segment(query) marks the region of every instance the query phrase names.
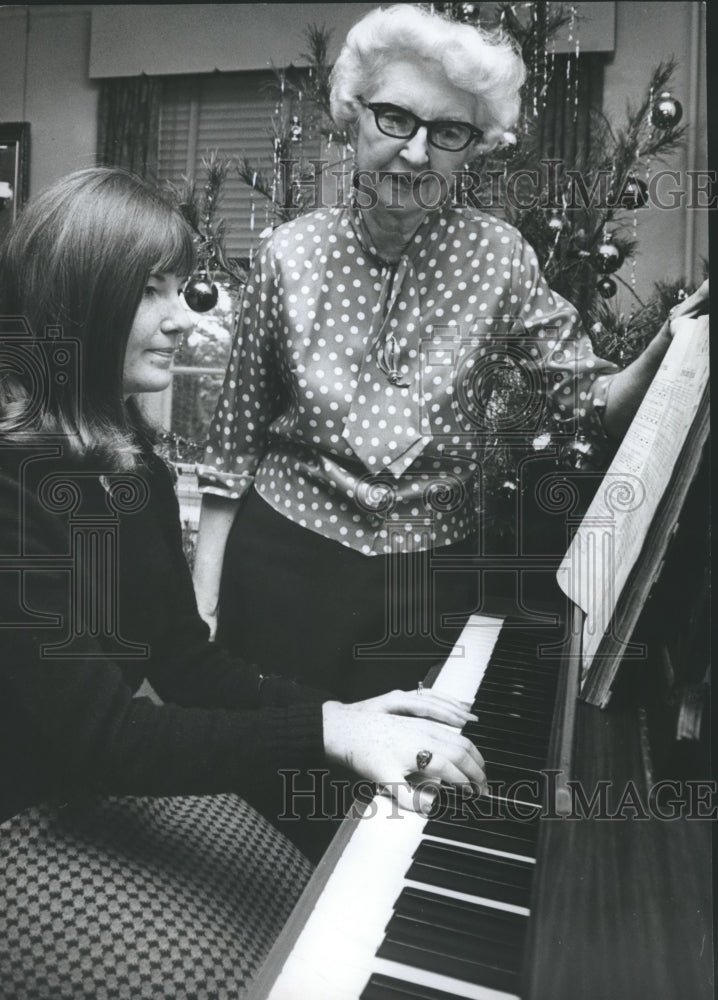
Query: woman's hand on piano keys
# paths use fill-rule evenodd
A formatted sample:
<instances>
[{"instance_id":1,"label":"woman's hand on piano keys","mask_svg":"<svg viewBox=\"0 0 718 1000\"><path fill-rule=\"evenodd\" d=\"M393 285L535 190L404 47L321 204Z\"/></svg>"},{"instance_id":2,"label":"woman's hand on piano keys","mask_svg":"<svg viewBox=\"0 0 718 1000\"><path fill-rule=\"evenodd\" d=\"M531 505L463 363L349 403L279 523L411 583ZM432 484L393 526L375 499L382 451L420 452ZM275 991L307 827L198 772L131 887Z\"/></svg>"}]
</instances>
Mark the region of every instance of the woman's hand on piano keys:
<instances>
[{"instance_id":1,"label":"woman's hand on piano keys","mask_svg":"<svg viewBox=\"0 0 718 1000\"><path fill-rule=\"evenodd\" d=\"M476 793L487 790L484 760L476 747L453 726L427 718L410 717L396 714L385 708L378 710L365 708L368 702L346 705L336 702L326 702L323 706L325 752L330 763L338 763L390 791L402 808L414 811L428 811L434 799L427 787L430 782L472 786ZM428 750L431 757L424 769L417 772L417 753ZM412 693L401 692L408 700ZM402 703L411 707L411 700Z\"/></svg>"}]
</instances>

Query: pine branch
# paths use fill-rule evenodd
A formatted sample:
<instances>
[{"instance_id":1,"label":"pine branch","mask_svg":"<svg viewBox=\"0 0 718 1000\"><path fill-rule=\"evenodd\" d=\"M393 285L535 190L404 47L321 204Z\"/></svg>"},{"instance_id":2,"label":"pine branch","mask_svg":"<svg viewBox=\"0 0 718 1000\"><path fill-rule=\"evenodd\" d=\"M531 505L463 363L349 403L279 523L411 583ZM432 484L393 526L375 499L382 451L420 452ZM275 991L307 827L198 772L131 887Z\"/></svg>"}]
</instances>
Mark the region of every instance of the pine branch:
<instances>
[{"instance_id":1,"label":"pine branch","mask_svg":"<svg viewBox=\"0 0 718 1000\"><path fill-rule=\"evenodd\" d=\"M307 93L308 97L327 119L331 119L330 102L330 76L331 68L328 62L328 49L332 32L325 27L312 23L305 28L308 50L300 56L308 63L310 83Z\"/></svg>"}]
</instances>

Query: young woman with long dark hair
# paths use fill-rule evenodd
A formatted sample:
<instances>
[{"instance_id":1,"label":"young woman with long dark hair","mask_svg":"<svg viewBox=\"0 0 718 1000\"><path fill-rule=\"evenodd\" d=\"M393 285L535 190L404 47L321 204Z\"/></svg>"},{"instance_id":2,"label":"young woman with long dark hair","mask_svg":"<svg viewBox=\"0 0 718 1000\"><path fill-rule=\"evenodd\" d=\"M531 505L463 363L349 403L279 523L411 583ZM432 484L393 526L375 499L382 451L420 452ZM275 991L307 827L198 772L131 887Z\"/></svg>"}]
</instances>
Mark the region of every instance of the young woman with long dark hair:
<instances>
[{"instance_id":1,"label":"young woman with long dark hair","mask_svg":"<svg viewBox=\"0 0 718 1000\"><path fill-rule=\"evenodd\" d=\"M0 623L3 650L0 678L0 977L4 998L136 998L242 996L312 870L306 858L248 804L281 811L281 767L302 771L338 763L371 780L394 785L403 804L413 804L405 776L417 770L417 754L431 779L484 784L482 757L457 729L471 716L459 703L424 692L397 692L353 706L327 701L324 695L230 657L208 640L208 629L199 616L181 545L180 524L170 471L153 450L153 436L134 395L165 388L178 338L192 326L182 295L183 279L193 268L192 239L179 213L139 179L118 170L98 168L78 172L57 184L24 210L0 253ZM147 677L162 703L135 695Z\"/></svg>"}]
</instances>

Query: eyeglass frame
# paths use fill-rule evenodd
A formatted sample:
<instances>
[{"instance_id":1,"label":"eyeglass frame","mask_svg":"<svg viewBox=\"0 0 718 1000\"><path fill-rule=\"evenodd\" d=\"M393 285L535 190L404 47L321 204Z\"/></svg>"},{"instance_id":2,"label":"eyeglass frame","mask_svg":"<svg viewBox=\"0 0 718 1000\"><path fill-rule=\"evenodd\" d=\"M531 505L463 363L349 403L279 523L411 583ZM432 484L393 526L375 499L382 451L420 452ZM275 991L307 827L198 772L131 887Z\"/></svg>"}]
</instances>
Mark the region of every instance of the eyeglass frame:
<instances>
[{"instance_id":1,"label":"eyeglass frame","mask_svg":"<svg viewBox=\"0 0 718 1000\"><path fill-rule=\"evenodd\" d=\"M460 152L464 150L474 141L480 141L485 134L482 130L467 122L448 119L426 120L422 119L414 113L390 102L366 102L362 96L356 98L362 106L373 113L376 126L380 133L394 139L408 140L413 138L421 127L425 127L427 131L427 142L434 147L443 151L452 152ZM409 134L401 136L391 134L381 127L379 123L379 116L381 108L388 108L393 109L406 115L414 121L414 127ZM454 148L447 147L436 143L432 138L432 130L438 127L447 125L467 127L470 131L469 139L461 146Z\"/></svg>"}]
</instances>

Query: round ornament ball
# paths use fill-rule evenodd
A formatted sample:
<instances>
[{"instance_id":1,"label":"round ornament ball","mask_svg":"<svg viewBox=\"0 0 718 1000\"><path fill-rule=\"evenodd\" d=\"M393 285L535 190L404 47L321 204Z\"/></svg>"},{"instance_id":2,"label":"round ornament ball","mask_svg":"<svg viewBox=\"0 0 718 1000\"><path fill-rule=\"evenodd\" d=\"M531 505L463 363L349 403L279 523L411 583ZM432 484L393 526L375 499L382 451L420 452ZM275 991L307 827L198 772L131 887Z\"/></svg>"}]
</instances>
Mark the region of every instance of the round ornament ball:
<instances>
[{"instance_id":1,"label":"round ornament ball","mask_svg":"<svg viewBox=\"0 0 718 1000\"><path fill-rule=\"evenodd\" d=\"M518 484L513 478L508 478L501 483L499 487L499 494L506 501L511 500L516 496L518 489Z\"/></svg>"},{"instance_id":2,"label":"round ornament ball","mask_svg":"<svg viewBox=\"0 0 718 1000\"><path fill-rule=\"evenodd\" d=\"M615 281L611 278L607 276L603 276L597 283L597 288L602 297L606 299L612 298L617 293L617 286Z\"/></svg>"},{"instance_id":3,"label":"round ornament ball","mask_svg":"<svg viewBox=\"0 0 718 1000\"><path fill-rule=\"evenodd\" d=\"M646 183L643 179L630 175L627 179L621 192L620 201L621 207L627 209L638 209L646 206L648 199L648 187Z\"/></svg>"},{"instance_id":4,"label":"round ornament ball","mask_svg":"<svg viewBox=\"0 0 718 1000\"><path fill-rule=\"evenodd\" d=\"M618 270L621 266L623 262L623 255L619 248L607 237L597 248L594 255L594 261L597 268L604 275L612 273Z\"/></svg>"},{"instance_id":5,"label":"round ornament ball","mask_svg":"<svg viewBox=\"0 0 718 1000\"><path fill-rule=\"evenodd\" d=\"M564 446L561 453L561 461L564 466L576 470L581 470L592 469L596 464L596 454L592 444L582 437L578 437Z\"/></svg>"},{"instance_id":6,"label":"round ornament ball","mask_svg":"<svg viewBox=\"0 0 718 1000\"><path fill-rule=\"evenodd\" d=\"M676 126L679 122L682 116L682 105L672 96L670 92L666 91L661 93L653 105L651 116L651 122L655 127L666 129Z\"/></svg>"},{"instance_id":7,"label":"round ornament ball","mask_svg":"<svg viewBox=\"0 0 718 1000\"><path fill-rule=\"evenodd\" d=\"M289 131L290 142L297 143L301 141L303 133L303 127L298 116L292 116Z\"/></svg>"},{"instance_id":8,"label":"round ornament ball","mask_svg":"<svg viewBox=\"0 0 718 1000\"><path fill-rule=\"evenodd\" d=\"M218 288L209 278L206 272L201 271L189 279L184 288L185 301L192 310L199 313L207 312L217 304L218 298Z\"/></svg>"},{"instance_id":9,"label":"round ornament ball","mask_svg":"<svg viewBox=\"0 0 718 1000\"><path fill-rule=\"evenodd\" d=\"M495 148L490 155L495 158L504 161L508 161L514 158L518 154L520 147L519 137L515 133L509 132L505 132L501 144Z\"/></svg>"},{"instance_id":10,"label":"round ornament ball","mask_svg":"<svg viewBox=\"0 0 718 1000\"><path fill-rule=\"evenodd\" d=\"M560 232L563 228L563 220L560 212L554 211L550 214L547 222L548 228L555 233Z\"/></svg>"}]
</instances>

